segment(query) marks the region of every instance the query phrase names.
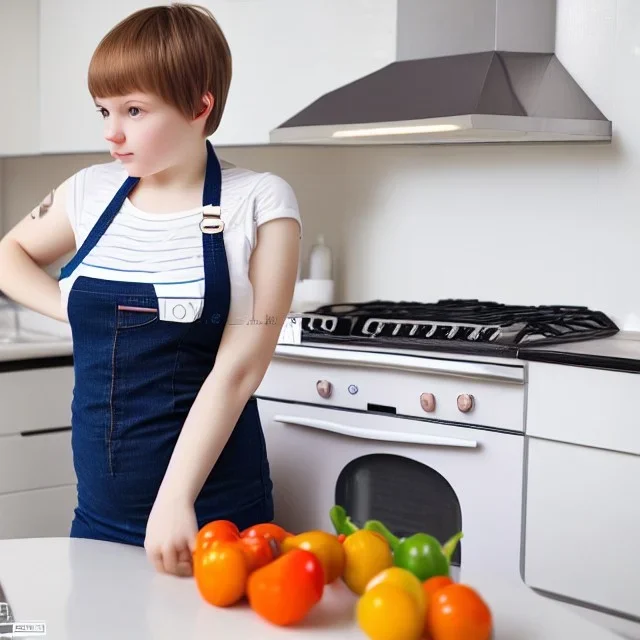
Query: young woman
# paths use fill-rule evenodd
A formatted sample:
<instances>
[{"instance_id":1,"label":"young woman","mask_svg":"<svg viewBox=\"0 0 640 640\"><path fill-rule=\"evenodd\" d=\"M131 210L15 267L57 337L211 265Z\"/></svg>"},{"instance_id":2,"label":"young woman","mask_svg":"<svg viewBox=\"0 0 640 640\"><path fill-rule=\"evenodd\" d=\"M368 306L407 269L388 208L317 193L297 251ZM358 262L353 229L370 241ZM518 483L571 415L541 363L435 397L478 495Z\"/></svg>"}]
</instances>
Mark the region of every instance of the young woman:
<instances>
[{"instance_id":1,"label":"young woman","mask_svg":"<svg viewBox=\"0 0 640 640\"><path fill-rule=\"evenodd\" d=\"M298 263L301 228L296 198L288 184L273 174L256 172L220 163L208 138L220 124L231 79L231 57L226 40L211 13L198 6L179 4L142 9L125 19L103 38L92 57L87 84L104 124L104 135L114 161L87 167L67 179L0 241L0 287L9 297L38 312L71 322L76 383L72 403L72 443L79 498L69 535L143 546L158 570L178 575L192 575L191 554L197 530L212 519L231 519L241 528L273 519L271 481L262 430L254 394L268 366L292 298ZM57 282L42 268L75 250Z\"/></svg>"}]
</instances>

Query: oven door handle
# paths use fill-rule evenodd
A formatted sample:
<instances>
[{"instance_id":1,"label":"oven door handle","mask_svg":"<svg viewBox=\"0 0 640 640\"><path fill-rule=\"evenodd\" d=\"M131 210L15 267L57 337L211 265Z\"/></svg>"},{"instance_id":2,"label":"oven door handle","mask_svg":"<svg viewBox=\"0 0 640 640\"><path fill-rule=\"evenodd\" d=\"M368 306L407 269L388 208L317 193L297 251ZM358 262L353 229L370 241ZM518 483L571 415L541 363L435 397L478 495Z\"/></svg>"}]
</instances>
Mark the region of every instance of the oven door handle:
<instances>
[{"instance_id":1,"label":"oven door handle","mask_svg":"<svg viewBox=\"0 0 640 640\"><path fill-rule=\"evenodd\" d=\"M474 440L397 431L390 431L366 428L355 427L329 421L289 415L278 414L273 417L273 421L279 423L305 427L331 432L350 437L378 440L406 444L418 444L472 448L478 448L478 442Z\"/></svg>"}]
</instances>

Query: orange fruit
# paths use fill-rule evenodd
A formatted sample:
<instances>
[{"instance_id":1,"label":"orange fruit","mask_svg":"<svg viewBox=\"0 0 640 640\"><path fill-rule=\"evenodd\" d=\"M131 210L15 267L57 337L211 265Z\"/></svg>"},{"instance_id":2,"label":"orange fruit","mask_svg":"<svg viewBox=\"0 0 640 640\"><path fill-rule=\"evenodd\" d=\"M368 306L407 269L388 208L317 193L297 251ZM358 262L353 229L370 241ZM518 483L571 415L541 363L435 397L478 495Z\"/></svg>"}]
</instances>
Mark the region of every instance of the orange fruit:
<instances>
[{"instance_id":1,"label":"orange fruit","mask_svg":"<svg viewBox=\"0 0 640 640\"><path fill-rule=\"evenodd\" d=\"M492 632L492 616L489 607L476 590L467 585L454 583L437 590L433 595L429 604L426 619L426 633L431 640L489 640Z\"/></svg>"}]
</instances>

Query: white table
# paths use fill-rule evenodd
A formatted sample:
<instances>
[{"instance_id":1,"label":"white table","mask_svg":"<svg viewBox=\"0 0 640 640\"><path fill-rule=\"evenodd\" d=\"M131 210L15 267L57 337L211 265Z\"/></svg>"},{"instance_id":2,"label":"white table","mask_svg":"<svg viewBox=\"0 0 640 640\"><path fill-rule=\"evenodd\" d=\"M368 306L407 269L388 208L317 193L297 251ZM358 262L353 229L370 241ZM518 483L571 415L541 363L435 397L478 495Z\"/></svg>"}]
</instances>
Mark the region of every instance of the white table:
<instances>
[{"instance_id":1,"label":"white table","mask_svg":"<svg viewBox=\"0 0 640 640\"><path fill-rule=\"evenodd\" d=\"M63 538L0 540L0 584L18 622L40 621L47 624L46 640L178 640L205 640L209 638L230 638L246 640L276 640L286 638L311 638L315 640L354 639L364 640L365 636L356 625L354 614L355 596L339 581L326 588L324 597L301 626L286 629L272 626L261 619L245 604L226 609L214 608L201 600L193 578L180 578L157 573L147 559L142 548L90 540ZM617 636L572 613L561 604L539 596L523 585L521 589L505 588L486 580L473 582L491 606L494 615L496 640L620 640Z\"/></svg>"}]
</instances>

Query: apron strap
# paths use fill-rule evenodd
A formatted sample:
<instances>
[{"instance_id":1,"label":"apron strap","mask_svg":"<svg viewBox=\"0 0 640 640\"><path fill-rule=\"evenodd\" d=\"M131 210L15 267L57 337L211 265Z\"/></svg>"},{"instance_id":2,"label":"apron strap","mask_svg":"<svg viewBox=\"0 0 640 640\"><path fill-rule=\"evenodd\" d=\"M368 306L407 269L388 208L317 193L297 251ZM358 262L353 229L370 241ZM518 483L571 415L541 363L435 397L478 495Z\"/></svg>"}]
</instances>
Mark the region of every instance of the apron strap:
<instances>
[{"instance_id":1,"label":"apron strap","mask_svg":"<svg viewBox=\"0 0 640 640\"><path fill-rule=\"evenodd\" d=\"M80 248L70 261L62 268L60 275L60 280L68 277L87 256L107 229L121 208L128 195L140 179L136 177L128 177L125 181L93 227Z\"/></svg>"},{"instance_id":2,"label":"apron strap","mask_svg":"<svg viewBox=\"0 0 640 640\"><path fill-rule=\"evenodd\" d=\"M206 139L207 157L205 180L203 192L203 205L211 205L219 208L221 201L221 184L222 180L221 171L221 166L210 141Z\"/></svg>"},{"instance_id":3,"label":"apron strap","mask_svg":"<svg viewBox=\"0 0 640 640\"><path fill-rule=\"evenodd\" d=\"M222 176L220 163L209 140L207 138L207 163L205 185L203 195L203 219L201 223L205 285L204 302L202 316L203 321L217 325L226 324L231 296L228 264L223 236L224 224L220 218L220 212ZM220 314L220 309L225 309L226 313Z\"/></svg>"}]
</instances>

